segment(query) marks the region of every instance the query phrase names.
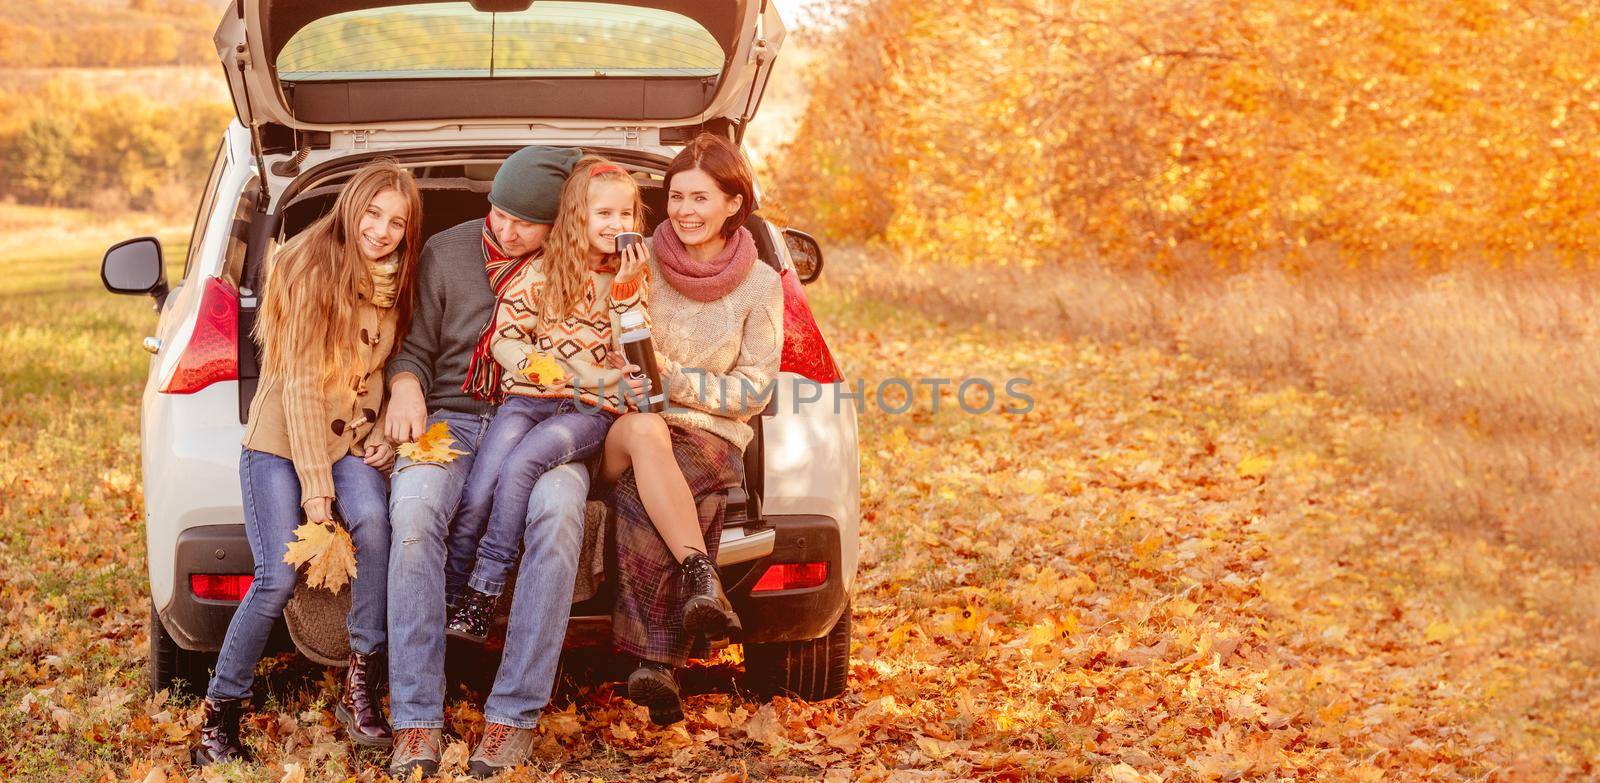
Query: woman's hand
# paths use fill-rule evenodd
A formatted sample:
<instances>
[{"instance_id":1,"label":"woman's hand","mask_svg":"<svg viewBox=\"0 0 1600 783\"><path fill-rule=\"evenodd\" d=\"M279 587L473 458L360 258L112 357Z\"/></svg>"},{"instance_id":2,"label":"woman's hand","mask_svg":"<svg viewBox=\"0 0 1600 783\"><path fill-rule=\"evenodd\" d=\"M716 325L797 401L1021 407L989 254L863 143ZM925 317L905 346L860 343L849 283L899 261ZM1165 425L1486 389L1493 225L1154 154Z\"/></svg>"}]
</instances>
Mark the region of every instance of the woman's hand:
<instances>
[{"instance_id":1,"label":"woman's hand","mask_svg":"<svg viewBox=\"0 0 1600 783\"><path fill-rule=\"evenodd\" d=\"M621 265L614 279L614 283L623 284L636 280L642 273L650 256L646 242L636 242L624 250L620 255Z\"/></svg>"},{"instance_id":2,"label":"woman's hand","mask_svg":"<svg viewBox=\"0 0 1600 783\"><path fill-rule=\"evenodd\" d=\"M302 505L307 522L318 523L333 523L332 510L332 497L317 497L306 500Z\"/></svg>"},{"instance_id":3,"label":"woman's hand","mask_svg":"<svg viewBox=\"0 0 1600 783\"><path fill-rule=\"evenodd\" d=\"M363 463L381 470L387 470L392 467L396 457L396 452L393 446L386 442L368 445L363 458Z\"/></svg>"}]
</instances>

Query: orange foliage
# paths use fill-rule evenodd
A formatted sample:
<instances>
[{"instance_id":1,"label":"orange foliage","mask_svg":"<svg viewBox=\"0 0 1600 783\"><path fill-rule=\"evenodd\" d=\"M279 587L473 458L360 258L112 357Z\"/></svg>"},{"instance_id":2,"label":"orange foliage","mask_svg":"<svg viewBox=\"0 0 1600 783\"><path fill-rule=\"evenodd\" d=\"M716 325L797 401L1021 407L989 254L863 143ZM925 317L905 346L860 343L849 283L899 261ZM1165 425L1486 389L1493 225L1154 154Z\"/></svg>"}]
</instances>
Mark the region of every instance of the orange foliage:
<instances>
[{"instance_id":1,"label":"orange foliage","mask_svg":"<svg viewBox=\"0 0 1600 783\"><path fill-rule=\"evenodd\" d=\"M1420 0L1406 3L1330 0L1266 3L1231 0L922 2L852 3L818 59L809 110L787 151L778 192L795 219L844 239L879 239L917 253L978 262L1051 263L1086 257L1157 267L1209 257L1224 265L1262 253L1294 263L1313 256L1355 260L1399 254L1424 265L1462 260L1493 264L1547 250L1568 263L1590 254L1600 233L1600 194L1580 184L1600 178L1600 80L1588 66L1600 52L1595 14L1590 5L1565 1Z\"/></svg>"}]
</instances>

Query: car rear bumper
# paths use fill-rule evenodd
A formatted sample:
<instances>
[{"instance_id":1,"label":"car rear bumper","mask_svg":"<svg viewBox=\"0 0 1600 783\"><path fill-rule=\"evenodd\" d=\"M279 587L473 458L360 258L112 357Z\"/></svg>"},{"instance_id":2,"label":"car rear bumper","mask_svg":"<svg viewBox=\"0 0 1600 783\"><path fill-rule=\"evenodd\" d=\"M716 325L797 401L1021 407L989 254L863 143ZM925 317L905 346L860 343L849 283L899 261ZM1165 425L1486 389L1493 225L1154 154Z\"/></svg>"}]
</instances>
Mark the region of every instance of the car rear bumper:
<instances>
[{"instance_id":1,"label":"car rear bumper","mask_svg":"<svg viewBox=\"0 0 1600 783\"><path fill-rule=\"evenodd\" d=\"M751 561L724 564L720 570L730 599L745 630L736 641L753 643L799 641L822 637L835 625L846 604L839 523L829 517L812 515L767 516L764 530L751 537L761 543L754 551L765 550L770 539L771 551ZM191 589L192 574L251 574L253 559L242 524L192 527L179 535L175 553L175 587L171 601L157 612L169 634L185 650L218 651L238 602L201 599ZM751 590L770 564L827 562L827 578L817 587L754 593ZM609 645L610 616L582 614L571 617L567 642L569 646Z\"/></svg>"},{"instance_id":2,"label":"car rear bumper","mask_svg":"<svg viewBox=\"0 0 1600 783\"><path fill-rule=\"evenodd\" d=\"M174 552L175 580L171 599L165 607L157 607L157 613L168 633L184 649L200 651L218 651L237 604L236 601L210 600L197 597L191 587L191 576L199 574L251 574L255 565L243 524L225 524L192 527L179 534Z\"/></svg>"},{"instance_id":3,"label":"car rear bumper","mask_svg":"<svg viewBox=\"0 0 1600 783\"><path fill-rule=\"evenodd\" d=\"M729 598L743 626L743 633L731 641L746 643L805 641L822 637L832 629L847 605L839 524L831 518L818 515L767 516L763 521L773 533L772 552L753 561L723 566L720 571ZM827 563L827 576L823 583L814 587L753 593L753 587L770 565L785 563L817 563ZM610 615L575 614L569 622L567 647L607 646L610 642Z\"/></svg>"}]
</instances>

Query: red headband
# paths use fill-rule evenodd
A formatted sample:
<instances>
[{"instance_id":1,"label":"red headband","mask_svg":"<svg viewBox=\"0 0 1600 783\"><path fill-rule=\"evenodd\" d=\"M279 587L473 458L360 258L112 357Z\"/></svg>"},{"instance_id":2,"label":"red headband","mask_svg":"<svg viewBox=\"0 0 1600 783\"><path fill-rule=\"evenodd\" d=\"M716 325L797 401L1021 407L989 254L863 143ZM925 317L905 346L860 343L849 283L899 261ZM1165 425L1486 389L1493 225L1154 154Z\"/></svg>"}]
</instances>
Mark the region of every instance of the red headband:
<instances>
[{"instance_id":1,"label":"red headband","mask_svg":"<svg viewBox=\"0 0 1600 783\"><path fill-rule=\"evenodd\" d=\"M589 174L591 178L601 174L614 172L625 175L628 173L620 166L613 164L607 163L594 166L590 169Z\"/></svg>"}]
</instances>

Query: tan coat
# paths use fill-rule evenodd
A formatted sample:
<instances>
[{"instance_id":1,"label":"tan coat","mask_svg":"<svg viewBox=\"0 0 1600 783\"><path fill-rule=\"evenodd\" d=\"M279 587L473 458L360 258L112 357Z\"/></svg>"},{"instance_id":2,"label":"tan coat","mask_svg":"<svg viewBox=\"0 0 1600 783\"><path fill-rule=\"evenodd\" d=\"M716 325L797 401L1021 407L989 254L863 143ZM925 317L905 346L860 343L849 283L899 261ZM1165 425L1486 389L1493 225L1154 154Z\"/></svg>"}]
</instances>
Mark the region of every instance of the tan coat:
<instances>
[{"instance_id":1,"label":"tan coat","mask_svg":"<svg viewBox=\"0 0 1600 783\"><path fill-rule=\"evenodd\" d=\"M331 467L334 462L347 455L363 456L367 446L386 442L381 427L385 389L383 368L394 344L398 317L395 308L381 308L364 301L357 308L357 346L355 376L322 389L312 361L297 366L287 378L264 374L250 408L243 446L292 460L300 483L302 503L317 497L335 498Z\"/></svg>"}]
</instances>

